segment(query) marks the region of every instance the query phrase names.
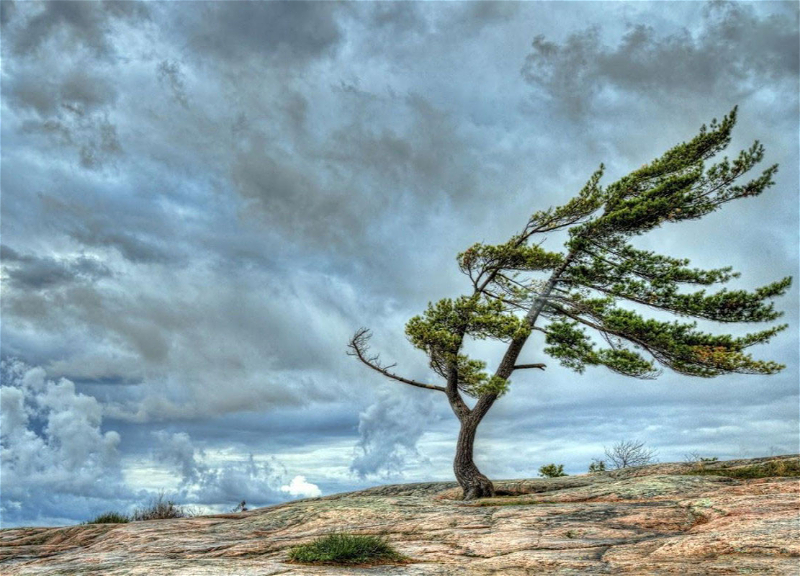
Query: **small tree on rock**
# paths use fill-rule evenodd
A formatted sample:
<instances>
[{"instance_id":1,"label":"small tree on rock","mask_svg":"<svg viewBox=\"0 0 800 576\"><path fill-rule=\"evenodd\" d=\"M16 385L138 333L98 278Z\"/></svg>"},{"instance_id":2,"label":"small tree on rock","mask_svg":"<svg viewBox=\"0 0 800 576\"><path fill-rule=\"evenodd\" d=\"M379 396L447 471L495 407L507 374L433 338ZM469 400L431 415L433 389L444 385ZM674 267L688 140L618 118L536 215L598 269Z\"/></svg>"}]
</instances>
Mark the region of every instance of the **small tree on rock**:
<instances>
[{"instance_id":1,"label":"small tree on rock","mask_svg":"<svg viewBox=\"0 0 800 576\"><path fill-rule=\"evenodd\" d=\"M630 440L626 441L621 441L615 444L610 448L605 448L605 454L612 469L619 469L647 465L655 462L656 452L646 447L644 442L636 440Z\"/></svg>"},{"instance_id":2,"label":"small tree on rock","mask_svg":"<svg viewBox=\"0 0 800 576\"><path fill-rule=\"evenodd\" d=\"M604 460L600 459L593 459L588 468L588 473L592 474L604 472L606 471L606 464Z\"/></svg>"},{"instance_id":3,"label":"small tree on rock","mask_svg":"<svg viewBox=\"0 0 800 576\"><path fill-rule=\"evenodd\" d=\"M552 463L540 467L538 472L539 476L547 478L552 478L569 476L564 471L564 465L562 464L557 465Z\"/></svg>"},{"instance_id":4,"label":"small tree on rock","mask_svg":"<svg viewBox=\"0 0 800 576\"><path fill-rule=\"evenodd\" d=\"M441 384L422 382L396 374L369 350L370 331L360 328L349 342L349 353L374 370L395 381L444 394L461 425L454 462L454 473L466 499L494 495L493 484L472 461L476 429L496 401L509 389L511 376L518 371L545 368L544 364L519 360L532 331L544 334L544 353L581 374L587 366L604 366L622 376L645 379L656 378L659 364L687 376L712 377L725 374L772 374L784 367L778 363L754 359L746 349L766 342L787 326L779 325L741 336L700 331L696 322L682 320L666 321L643 316L643 309L723 323L766 322L780 317L770 300L785 293L792 279L788 277L753 290L721 290L708 293L704 287L723 283L739 275L729 267L706 270L690 267L687 259L636 248L634 238L664 225L701 218L734 200L756 196L772 185L777 166L771 166L751 180L740 184L739 179L763 159L764 148L757 142L733 158L708 165L708 161L728 146L736 117L736 108L721 121L702 128L697 136L672 148L661 157L606 186L601 186L602 164L576 196L563 205L534 213L519 233L499 245L475 244L457 257L460 270L470 279L470 292L455 299L447 298L428 305L426 312L408 321L405 332L412 344L426 354L431 370L441 378ZM469 339L496 339L506 343L505 353L490 373L485 361L468 357L463 344ZM548 251L541 246L545 235L564 230L569 234L562 251Z\"/></svg>"}]
</instances>

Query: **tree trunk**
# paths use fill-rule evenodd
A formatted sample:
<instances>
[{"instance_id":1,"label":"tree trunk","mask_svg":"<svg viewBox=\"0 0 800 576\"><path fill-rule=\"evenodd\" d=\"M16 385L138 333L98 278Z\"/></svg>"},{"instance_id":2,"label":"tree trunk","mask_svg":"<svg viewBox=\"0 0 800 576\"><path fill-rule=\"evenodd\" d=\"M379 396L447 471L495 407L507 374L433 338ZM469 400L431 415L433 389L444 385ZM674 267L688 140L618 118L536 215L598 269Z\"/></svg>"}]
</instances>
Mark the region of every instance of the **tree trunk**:
<instances>
[{"instance_id":1,"label":"tree trunk","mask_svg":"<svg viewBox=\"0 0 800 576\"><path fill-rule=\"evenodd\" d=\"M485 497L490 497L495 495L494 487L491 481L479 471L473 460L473 446L478 424L481 420L467 417L461 423L461 429L459 434L454 462L454 472L457 480L463 491L463 499L468 500Z\"/></svg>"}]
</instances>

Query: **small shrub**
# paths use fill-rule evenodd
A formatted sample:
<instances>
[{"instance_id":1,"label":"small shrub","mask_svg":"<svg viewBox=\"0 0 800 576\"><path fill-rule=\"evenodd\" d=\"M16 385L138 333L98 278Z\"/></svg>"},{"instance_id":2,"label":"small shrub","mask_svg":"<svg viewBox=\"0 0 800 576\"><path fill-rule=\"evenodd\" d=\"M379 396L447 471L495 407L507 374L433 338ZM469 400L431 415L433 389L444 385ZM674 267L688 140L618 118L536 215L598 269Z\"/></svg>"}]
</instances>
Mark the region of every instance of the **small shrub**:
<instances>
[{"instance_id":1,"label":"small shrub","mask_svg":"<svg viewBox=\"0 0 800 576\"><path fill-rule=\"evenodd\" d=\"M588 470L590 474L603 472L606 471L606 464L604 460L594 459L590 464Z\"/></svg>"},{"instance_id":2,"label":"small shrub","mask_svg":"<svg viewBox=\"0 0 800 576\"><path fill-rule=\"evenodd\" d=\"M127 523L131 520L127 515L121 514L117 512L104 512L93 519L85 522L85 524L98 524L121 523Z\"/></svg>"},{"instance_id":3,"label":"small shrub","mask_svg":"<svg viewBox=\"0 0 800 576\"><path fill-rule=\"evenodd\" d=\"M401 562L406 559L392 547L385 538L367 535L355 535L335 533L317 539L309 543L292 548L289 552L289 561L307 564L372 564Z\"/></svg>"},{"instance_id":4,"label":"small shrub","mask_svg":"<svg viewBox=\"0 0 800 576\"><path fill-rule=\"evenodd\" d=\"M133 514L131 520L138 521L155 520L181 518L189 516L188 512L171 500L165 498L164 494L161 494L150 502L146 507L136 509Z\"/></svg>"},{"instance_id":5,"label":"small shrub","mask_svg":"<svg viewBox=\"0 0 800 576\"><path fill-rule=\"evenodd\" d=\"M696 450L685 455L684 459L687 463L691 463L700 464L717 462L719 460L718 457L702 457Z\"/></svg>"},{"instance_id":6,"label":"small shrub","mask_svg":"<svg viewBox=\"0 0 800 576\"><path fill-rule=\"evenodd\" d=\"M656 452L645 447L644 442L636 440L631 440L627 441L621 441L615 444L610 448L605 448L605 453L610 466L615 469L648 465L656 462Z\"/></svg>"},{"instance_id":7,"label":"small shrub","mask_svg":"<svg viewBox=\"0 0 800 576\"><path fill-rule=\"evenodd\" d=\"M563 477L568 475L564 471L564 465L562 464L557 465L553 463L541 466L539 469L539 476L548 478Z\"/></svg>"}]
</instances>

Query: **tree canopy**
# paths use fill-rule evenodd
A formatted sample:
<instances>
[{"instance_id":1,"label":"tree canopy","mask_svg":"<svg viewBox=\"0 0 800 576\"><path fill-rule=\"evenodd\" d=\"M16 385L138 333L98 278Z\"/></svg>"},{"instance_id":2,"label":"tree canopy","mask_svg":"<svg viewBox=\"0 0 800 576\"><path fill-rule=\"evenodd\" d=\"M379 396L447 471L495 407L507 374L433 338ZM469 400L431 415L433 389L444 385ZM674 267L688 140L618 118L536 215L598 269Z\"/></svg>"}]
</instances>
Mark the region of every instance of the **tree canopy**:
<instances>
[{"instance_id":1,"label":"tree canopy","mask_svg":"<svg viewBox=\"0 0 800 576\"><path fill-rule=\"evenodd\" d=\"M634 238L662 226L703 217L734 200L757 196L773 184L778 165L771 165L743 184L738 181L764 158L764 148L758 141L732 159L726 157L710 163L730 142L738 111L734 109L720 121L713 121L689 141L677 145L658 158L612 183L602 186L603 166L596 170L576 196L562 205L533 213L520 233L497 245L477 243L458 255L458 267L470 279L472 291L464 296L439 300L406 323L406 334L413 345L427 355L432 371L444 380L445 386L421 383L398 376L368 351L369 332L362 328L350 342L350 353L386 376L411 385L445 392L462 425L476 426L495 401L507 391L513 371L525 368L544 368L543 364L516 364L518 356L533 330L544 334L546 344L542 352L559 361L561 365L581 373L588 366L604 366L620 375L645 379L656 378L664 367L689 376L712 377L730 373L773 374L784 367L777 362L754 358L747 349L767 342L787 325L779 324L741 336L707 332L698 328L698 320L727 324L772 322L781 316L771 301L786 292L791 282L790 276L751 290L709 289L740 276L730 268L702 269L690 266L688 259L636 248ZM498 340L508 344L504 355L494 372L487 371L487 362L469 357L463 350L465 338ZM544 237L559 230L568 233L561 251L543 249ZM647 309L671 316L671 320L647 317ZM462 395L479 399L471 409Z\"/></svg>"}]
</instances>

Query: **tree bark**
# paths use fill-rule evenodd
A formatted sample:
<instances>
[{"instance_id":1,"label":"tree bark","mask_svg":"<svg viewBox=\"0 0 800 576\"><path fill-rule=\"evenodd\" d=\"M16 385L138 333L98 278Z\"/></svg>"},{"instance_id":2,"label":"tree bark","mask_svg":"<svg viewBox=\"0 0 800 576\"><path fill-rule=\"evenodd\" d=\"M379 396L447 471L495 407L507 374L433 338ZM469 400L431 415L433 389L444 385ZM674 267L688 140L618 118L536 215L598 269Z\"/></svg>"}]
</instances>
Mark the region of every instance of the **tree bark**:
<instances>
[{"instance_id":1,"label":"tree bark","mask_svg":"<svg viewBox=\"0 0 800 576\"><path fill-rule=\"evenodd\" d=\"M485 497L490 497L495 495L494 487L491 481L479 471L473 460L473 452L474 440L480 419L466 417L461 422L461 427L458 439L454 461L454 472L457 480L463 491L463 500L470 500Z\"/></svg>"},{"instance_id":2,"label":"tree bark","mask_svg":"<svg viewBox=\"0 0 800 576\"><path fill-rule=\"evenodd\" d=\"M478 426L497 398L497 394L488 394L481 396L472 410L468 410L462 415L461 407L454 403L454 396L458 397L456 385L457 377L455 370L451 370L447 391L452 406L461 423L454 464L455 477L463 490L463 498L467 500L495 495L494 487L491 481L479 471L473 460L473 445ZM550 294L561 276L574 258L574 254L570 252L563 263L552 275L545 286L541 296L535 302L524 319L533 328L546 303L546 299ZM528 338L527 335L512 340L507 349L495 375L507 380L515 369L515 364Z\"/></svg>"}]
</instances>

